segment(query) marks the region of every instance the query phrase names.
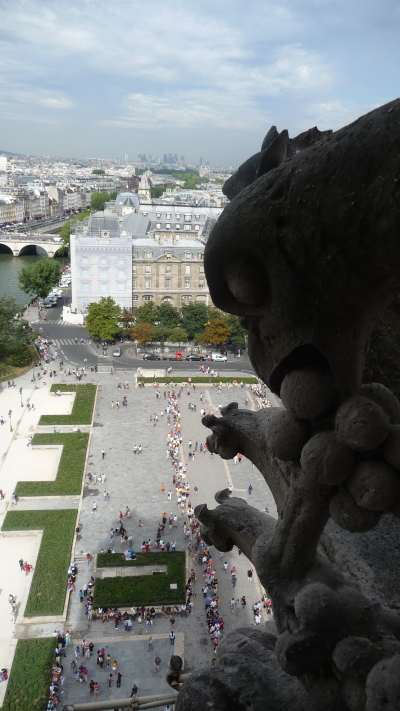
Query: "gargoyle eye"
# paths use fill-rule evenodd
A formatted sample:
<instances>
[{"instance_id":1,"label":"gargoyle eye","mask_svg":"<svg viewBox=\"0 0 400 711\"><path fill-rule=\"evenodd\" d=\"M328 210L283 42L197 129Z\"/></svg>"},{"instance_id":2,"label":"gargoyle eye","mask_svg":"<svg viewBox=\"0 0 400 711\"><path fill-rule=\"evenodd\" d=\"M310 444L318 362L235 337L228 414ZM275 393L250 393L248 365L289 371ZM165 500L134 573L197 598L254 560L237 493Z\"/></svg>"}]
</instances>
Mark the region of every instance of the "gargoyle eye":
<instances>
[{"instance_id":1,"label":"gargoyle eye","mask_svg":"<svg viewBox=\"0 0 400 711\"><path fill-rule=\"evenodd\" d=\"M234 260L230 261L224 270L225 282L228 290L236 303L236 312L243 315L250 315L259 313L270 303L270 292L268 276L260 265L255 260L243 255L238 255Z\"/></svg>"}]
</instances>

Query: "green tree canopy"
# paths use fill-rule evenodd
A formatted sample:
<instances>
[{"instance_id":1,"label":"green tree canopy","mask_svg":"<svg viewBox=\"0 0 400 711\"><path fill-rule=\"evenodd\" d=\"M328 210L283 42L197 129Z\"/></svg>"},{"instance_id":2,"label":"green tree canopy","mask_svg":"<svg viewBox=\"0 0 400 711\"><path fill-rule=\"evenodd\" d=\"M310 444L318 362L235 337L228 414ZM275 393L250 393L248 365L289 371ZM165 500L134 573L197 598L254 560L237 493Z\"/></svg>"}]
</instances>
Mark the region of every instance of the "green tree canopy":
<instances>
[{"instance_id":1,"label":"green tree canopy","mask_svg":"<svg viewBox=\"0 0 400 711\"><path fill-rule=\"evenodd\" d=\"M169 336L169 340L173 342L178 343L186 342L188 339L188 335L186 331L183 327L179 326L176 326L170 330Z\"/></svg>"},{"instance_id":2,"label":"green tree canopy","mask_svg":"<svg viewBox=\"0 0 400 711\"><path fill-rule=\"evenodd\" d=\"M22 269L19 275L19 285L26 293L43 298L47 297L52 288L58 284L60 277L60 266L57 261L47 258L43 258Z\"/></svg>"},{"instance_id":3,"label":"green tree canopy","mask_svg":"<svg viewBox=\"0 0 400 711\"><path fill-rule=\"evenodd\" d=\"M18 308L14 299L4 297L0 299L0 363L7 360L12 361L19 360L21 365L25 365L32 361L33 357L33 351L32 346L34 339L34 335L28 323L20 317ZM16 362L12 363L16 365L20 364Z\"/></svg>"},{"instance_id":4,"label":"green tree canopy","mask_svg":"<svg viewBox=\"0 0 400 711\"><path fill-rule=\"evenodd\" d=\"M86 326L89 333L92 337L105 341L112 341L120 331L119 323L121 319L121 309L111 297L102 297L98 303L93 303L89 304L86 320Z\"/></svg>"},{"instance_id":5,"label":"green tree canopy","mask_svg":"<svg viewBox=\"0 0 400 711\"><path fill-rule=\"evenodd\" d=\"M246 329L242 326L240 320L237 316L233 315L225 315L225 322L230 332L229 341L232 345L238 348L244 348L246 344L245 337L247 333Z\"/></svg>"},{"instance_id":6,"label":"green tree canopy","mask_svg":"<svg viewBox=\"0 0 400 711\"><path fill-rule=\"evenodd\" d=\"M155 331L154 324L143 321L139 321L134 327L131 332L132 337L136 340L143 345L150 342L154 340Z\"/></svg>"},{"instance_id":7,"label":"green tree canopy","mask_svg":"<svg viewBox=\"0 0 400 711\"><path fill-rule=\"evenodd\" d=\"M136 322L144 322L148 323L153 324L158 320L157 316L158 316L157 306L152 301L148 301L139 307L135 310L135 316Z\"/></svg>"},{"instance_id":8,"label":"green tree canopy","mask_svg":"<svg viewBox=\"0 0 400 711\"><path fill-rule=\"evenodd\" d=\"M105 175L105 173L104 169L99 169L97 168L92 170L92 174L97 175Z\"/></svg>"},{"instance_id":9,"label":"green tree canopy","mask_svg":"<svg viewBox=\"0 0 400 711\"><path fill-rule=\"evenodd\" d=\"M192 303L194 304L189 304L182 307L182 326L186 331L189 339L193 339L196 334L200 334L204 329L209 319L208 307L204 304L198 303Z\"/></svg>"},{"instance_id":10,"label":"green tree canopy","mask_svg":"<svg viewBox=\"0 0 400 711\"><path fill-rule=\"evenodd\" d=\"M100 211L104 210L105 203L115 199L117 194L116 192L91 192L91 208L95 211Z\"/></svg>"},{"instance_id":11,"label":"green tree canopy","mask_svg":"<svg viewBox=\"0 0 400 711\"><path fill-rule=\"evenodd\" d=\"M162 302L156 309L156 320L163 326L170 328L177 326L181 323L181 316L179 310L167 302Z\"/></svg>"}]
</instances>

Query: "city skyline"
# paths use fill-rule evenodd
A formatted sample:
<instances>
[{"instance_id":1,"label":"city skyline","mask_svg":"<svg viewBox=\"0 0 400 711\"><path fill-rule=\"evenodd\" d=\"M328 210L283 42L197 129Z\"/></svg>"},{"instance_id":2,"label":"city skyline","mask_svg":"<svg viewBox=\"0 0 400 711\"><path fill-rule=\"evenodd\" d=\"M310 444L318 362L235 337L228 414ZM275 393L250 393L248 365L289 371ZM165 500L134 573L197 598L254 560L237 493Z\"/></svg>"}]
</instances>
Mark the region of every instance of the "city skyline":
<instances>
[{"instance_id":1,"label":"city skyline","mask_svg":"<svg viewBox=\"0 0 400 711\"><path fill-rule=\"evenodd\" d=\"M90 0L53 3L49 0L0 0L0 40L2 64L0 71L0 150L29 154L84 158L117 159L125 154L176 152L195 163L200 155L215 165L235 165L258 149L264 133L273 122L293 135L313 125L336 129L367 111L398 96L398 83L400 7L392 0L387 0L384 9L371 0L307 0L255 1L244 9L243 4L221 1L216 7L207 0L200 4L171 2L167 6L157 0L148 7L125 0L116 4Z\"/></svg>"}]
</instances>

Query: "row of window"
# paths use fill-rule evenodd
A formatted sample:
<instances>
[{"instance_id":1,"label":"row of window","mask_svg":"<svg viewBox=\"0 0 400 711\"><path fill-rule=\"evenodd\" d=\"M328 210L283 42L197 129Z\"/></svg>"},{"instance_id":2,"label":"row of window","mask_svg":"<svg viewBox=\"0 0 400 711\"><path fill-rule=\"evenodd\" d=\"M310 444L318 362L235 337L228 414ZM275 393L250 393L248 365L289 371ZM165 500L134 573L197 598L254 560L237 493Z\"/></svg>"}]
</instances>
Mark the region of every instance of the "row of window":
<instances>
[{"instance_id":1,"label":"row of window","mask_svg":"<svg viewBox=\"0 0 400 711\"><path fill-rule=\"evenodd\" d=\"M199 259L203 259L203 252L193 253L188 251L183 254L185 259L186 260ZM153 259L153 252L147 249L144 253L144 258L149 259ZM173 253L168 250L163 253L166 258L173 258ZM135 256L140 258L141 256L138 252Z\"/></svg>"},{"instance_id":2,"label":"row of window","mask_svg":"<svg viewBox=\"0 0 400 711\"><path fill-rule=\"evenodd\" d=\"M164 282L164 287L162 288L168 289L172 289L172 281L170 277L165 277ZM151 289L153 288L152 284L152 280L149 278L145 278L144 283L144 289ZM191 281L190 277L185 277L184 282L184 288L191 288ZM198 280L198 288L202 289L205 288L205 280ZM138 287L136 278L132 280L132 289L137 289Z\"/></svg>"},{"instance_id":3,"label":"row of window","mask_svg":"<svg viewBox=\"0 0 400 711\"><path fill-rule=\"evenodd\" d=\"M172 265L166 264L164 265L155 265L158 266L164 266L164 273L172 273ZM144 270L144 274L152 274L152 269L153 269L152 265L145 265ZM184 265L184 269L185 275L191 275L191 265ZM136 275L138 271L136 265L132 265L132 272ZM204 268L201 264L198 269L200 274L204 274ZM155 271L157 271L157 267L156 269Z\"/></svg>"},{"instance_id":4,"label":"row of window","mask_svg":"<svg viewBox=\"0 0 400 711\"><path fill-rule=\"evenodd\" d=\"M187 303L193 300L193 296L191 295L182 295L180 300L184 303ZM141 297L143 301L147 302L148 301L152 301L154 300L154 296L150 294L146 294ZM198 301L204 303L206 299L206 297L202 296L196 296L196 301ZM138 294L133 294L132 298L133 302L137 302L140 298ZM170 300L170 297L168 297L168 300Z\"/></svg>"},{"instance_id":5,"label":"row of window","mask_svg":"<svg viewBox=\"0 0 400 711\"><path fill-rule=\"evenodd\" d=\"M175 226L168 223L162 225L161 223L156 223L156 229L160 230L164 230L164 229L168 230L172 229L179 230L181 226L179 224L175 224ZM190 225L185 224L184 226L184 230L188 231L192 230L192 226ZM193 226L195 231L199 231L201 226L197 224ZM175 236L179 237L179 234Z\"/></svg>"},{"instance_id":6,"label":"row of window","mask_svg":"<svg viewBox=\"0 0 400 711\"><path fill-rule=\"evenodd\" d=\"M195 221L199 221L201 218L200 214L194 214L196 215L189 214L185 214L184 217L184 221L187 222L191 222L193 216ZM172 220L172 213L156 213L156 217L159 219L163 217L164 217L168 220ZM173 219L177 220L178 221L182 218L182 214L178 213L174 213L174 215Z\"/></svg>"}]
</instances>

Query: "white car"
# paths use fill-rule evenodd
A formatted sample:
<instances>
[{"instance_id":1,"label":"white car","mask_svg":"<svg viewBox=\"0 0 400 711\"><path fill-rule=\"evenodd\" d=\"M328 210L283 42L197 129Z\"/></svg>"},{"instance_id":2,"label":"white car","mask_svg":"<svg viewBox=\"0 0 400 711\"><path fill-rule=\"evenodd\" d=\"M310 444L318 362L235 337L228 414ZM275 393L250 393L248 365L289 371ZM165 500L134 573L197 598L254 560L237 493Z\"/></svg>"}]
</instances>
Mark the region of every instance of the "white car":
<instances>
[{"instance_id":1,"label":"white car","mask_svg":"<svg viewBox=\"0 0 400 711\"><path fill-rule=\"evenodd\" d=\"M211 356L211 360L215 362L226 362L227 360L227 356L220 353L212 353Z\"/></svg>"}]
</instances>

